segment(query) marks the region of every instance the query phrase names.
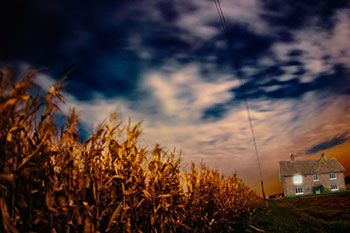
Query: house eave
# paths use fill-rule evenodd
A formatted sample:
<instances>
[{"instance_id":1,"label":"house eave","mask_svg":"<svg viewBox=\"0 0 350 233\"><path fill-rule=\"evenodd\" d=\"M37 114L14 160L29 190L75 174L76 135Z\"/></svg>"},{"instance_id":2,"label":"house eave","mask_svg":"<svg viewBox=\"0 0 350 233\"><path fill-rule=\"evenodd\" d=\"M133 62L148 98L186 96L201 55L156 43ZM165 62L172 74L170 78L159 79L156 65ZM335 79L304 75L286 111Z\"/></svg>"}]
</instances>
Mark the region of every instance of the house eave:
<instances>
[{"instance_id":1,"label":"house eave","mask_svg":"<svg viewBox=\"0 0 350 233\"><path fill-rule=\"evenodd\" d=\"M342 170L338 171L333 171L321 172L305 173L300 173L305 176L307 175L322 174L337 173L344 173L345 171L346 170ZM285 177L291 177L295 175L296 174L301 174L299 173L295 173L286 175L282 175L280 172L282 178L282 176Z\"/></svg>"}]
</instances>

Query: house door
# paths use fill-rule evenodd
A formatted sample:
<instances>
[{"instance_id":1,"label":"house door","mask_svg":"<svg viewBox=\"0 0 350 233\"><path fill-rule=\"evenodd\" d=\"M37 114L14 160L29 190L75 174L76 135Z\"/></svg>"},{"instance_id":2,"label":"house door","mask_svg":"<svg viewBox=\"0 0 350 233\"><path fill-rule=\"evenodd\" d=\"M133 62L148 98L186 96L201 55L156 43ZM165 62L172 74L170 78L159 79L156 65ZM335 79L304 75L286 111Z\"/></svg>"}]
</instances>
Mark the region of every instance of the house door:
<instances>
[{"instance_id":1,"label":"house door","mask_svg":"<svg viewBox=\"0 0 350 233\"><path fill-rule=\"evenodd\" d=\"M321 192L320 188L317 188L315 192L316 194L320 194Z\"/></svg>"}]
</instances>

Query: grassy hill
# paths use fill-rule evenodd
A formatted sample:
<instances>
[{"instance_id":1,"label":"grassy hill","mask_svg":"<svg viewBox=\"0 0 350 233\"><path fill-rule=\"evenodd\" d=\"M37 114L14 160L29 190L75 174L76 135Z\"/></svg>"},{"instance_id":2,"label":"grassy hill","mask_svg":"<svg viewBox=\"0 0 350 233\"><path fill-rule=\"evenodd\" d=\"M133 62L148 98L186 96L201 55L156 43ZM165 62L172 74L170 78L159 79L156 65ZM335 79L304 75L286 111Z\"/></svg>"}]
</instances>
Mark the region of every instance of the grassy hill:
<instances>
[{"instance_id":1,"label":"grassy hill","mask_svg":"<svg viewBox=\"0 0 350 233\"><path fill-rule=\"evenodd\" d=\"M254 226L267 232L273 232L294 233L303 232L307 233L316 232L320 233L325 232L350 232L350 192L333 193L326 195L288 199L278 200L272 200L268 202L268 207L256 215L253 221ZM252 229L253 232L256 231Z\"/></svg>"}]
</instances>

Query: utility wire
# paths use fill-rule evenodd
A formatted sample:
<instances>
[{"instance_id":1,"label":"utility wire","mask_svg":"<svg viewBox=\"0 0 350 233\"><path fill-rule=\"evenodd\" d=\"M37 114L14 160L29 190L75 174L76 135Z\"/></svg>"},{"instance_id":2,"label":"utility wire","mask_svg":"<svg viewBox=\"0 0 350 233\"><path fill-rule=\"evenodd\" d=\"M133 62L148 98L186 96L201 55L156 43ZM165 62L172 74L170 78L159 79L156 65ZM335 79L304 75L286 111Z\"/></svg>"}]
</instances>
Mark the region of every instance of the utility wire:
<instances>
[{"instance_id":1,"label":"utility wire","mask_svg":"<svg viewBox=\"0 0 350 233\"><path fill-rule=\"evenodd\" d=\"M213 0L215 4L220 20L226 39L230 52L232 60L233 69L235 74L239 81L240 87L242 94L247 115L250 127L252 138L254 144L256 157L258 165L259 173L260 176L262 193L264 200L266 200L265 194L260 163L257 145L255 135L252 119L248 102L243 82L238 69L238 66L234 50L232 43L231 35L227 25L227 23L221 7L220 0Z\"/></svg>"}]
</instances>

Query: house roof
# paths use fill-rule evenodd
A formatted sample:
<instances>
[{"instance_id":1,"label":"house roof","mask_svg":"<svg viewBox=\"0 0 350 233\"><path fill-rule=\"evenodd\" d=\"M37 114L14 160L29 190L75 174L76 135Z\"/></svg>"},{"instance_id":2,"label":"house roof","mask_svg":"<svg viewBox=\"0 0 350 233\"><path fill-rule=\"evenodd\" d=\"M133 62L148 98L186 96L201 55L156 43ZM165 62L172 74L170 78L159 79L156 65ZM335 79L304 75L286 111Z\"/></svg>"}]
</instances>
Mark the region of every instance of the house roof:
<instances>
[{"instance_id":1,"label":"house roof","mask_svg":"<svg viewBox=\"0 0 350 233\"><path fill-rule=\"evenodd\" d=\"M343 166L334 158L333 158L328 159L306 160L285 161L281 161L279 162L280 166L280 173L281 177L284 176L292 176L296 174L300 174L305 175L319 173L340 172L344 172L345 170Z\"/></svg>"}]
</instances>

